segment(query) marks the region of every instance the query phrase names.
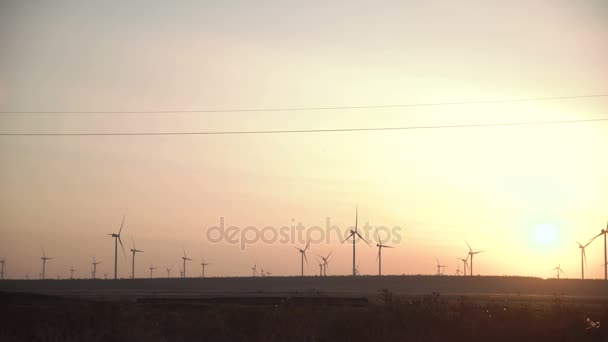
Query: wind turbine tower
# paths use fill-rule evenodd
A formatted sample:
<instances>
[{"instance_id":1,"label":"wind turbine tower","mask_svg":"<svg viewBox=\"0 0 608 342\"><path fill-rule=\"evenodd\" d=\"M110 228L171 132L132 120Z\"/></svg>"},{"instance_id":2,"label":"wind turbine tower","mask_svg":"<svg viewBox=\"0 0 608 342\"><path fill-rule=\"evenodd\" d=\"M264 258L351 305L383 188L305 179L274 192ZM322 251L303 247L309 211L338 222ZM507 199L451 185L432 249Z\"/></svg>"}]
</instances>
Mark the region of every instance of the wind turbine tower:
<instances>
[{"instance_id":1,"label":"wind turbine tower","mask_svg":"<svg viewBox=\"0 0 608 342\"><path fill-rule=\"evenodd\" d=\"M157 268L152 265L149 267L150 273L150 278L153 278L153 270L154 270Z\"/></svg>"},{"instance_id":2,"label":"wind turbine tower","mask_svg":"<svg viewBox=\"0 0 608 342\"><path fill-rule=\"evenodd\" d=\"M473 276L473 259L474 255L484 252L483 250L481 251L473 251L467 241L465 241L469 249L469 250L468 254L471 260L470 261L470 275Z\"/></svg>"},{"instance_id":3,"label":"wind turbine tower","mask_svg":"<svg viewBox=\"0 0 608 342\"><path fill-rule=\"evenodd\" d=\"M581 250L581 279L584 280L584 268L586 264L586 256L585 249L592 241L593 243L593 239L583 245L577 241L576 242Z\"/></svg>"},{"instance_id":4,"label":"wind turbine tower","mask_svg":"<svg viewBox=\"0 0 608 342\"><path fill-rule=\"evenodd\" d=\"M121 239L121 233L124 225L125 217L123 215L123 219L118 233L114 233L108 234L110 236L115 239L115 248L114 269L114 279L117 279L117 249L118 243L120 243L123 253L124 256L126 256L123 245Z\"/></svg>"},{"instance_id":5,"label":"wind turbine tower","mask_svg":"<svg viewBox=\"0 0 608 342\"><path fill-rule=\"evenodd\" d=\"M3 259L0 259L0 268L1 266L0 273L0 280L4 280L4 274L5 260L6 262L5 258L1 258Z\"/></svg>"},{"instance_id":6,"label":"wind turbine tower","mask_svg":"<svg viewBox=\"0 0 608 342\"><path fill-rule=\"evenodd\" d=\"M43 281L45 278L45 272L46 262L47 260L51 260L54 258L46 257L46 255L44 249L40 248L42 249L43 256L41 257L42 263L42 270L41 277Z\"/></svg>"},{"instance_id":7,"label":"wind turbine tower","mask_svg":"<svg viewBox=\"0 0 608 342\"><path fill-rule=\"evenodd\" d=\"M301 275L303 278L304 274L304 259L308 263L306 255L306 250L308 250L310 245L310 241L308 241L304 249L299 248L295 247L300 253L301 255Z\"/></svg>"},{"instance_id":8,"label":"wind turbine tower","mask_svg":"<svg viewBox=\"0 0 608 342\"><path fill-rule=\"evenodd\" d=\"M560 264L552 270L556 271L556 277L559 281L561 273L565 273L564 272L561 268L561 264Z\"/></svg>"},{"instance_id":9,"label":"wind turbine tower","mask_svg":"<svg viewBox=\"0 0 608 342\"><path fill-rule=\"evenodd\" d=\"M132 252L132 271L131 278L134 279L135 273L134 275L135 269L135 257L136 253L140 253L144 251L136 249L135 243L133 239L132 240L133 248L129 250Z\"/></svg>"},{"instance_id":10,"label":"wind turbine tower","mask_svg":"<svg viewBox=\"0 0 608 342\"><path fill-rule=\"evenodd\" d=\"M203 257L202 259L201 265L202 269L202 278L205 278L205 270L206 266L210 265L210 263L205 262L205 260Z\"/></svg>"},{"instance_id":11,"label":"wind turbine tower","mask_svg":"<svg viewBox=\"0 0 608 342\"><path fill-rule=\"evenodd\" d=\"M185 280L186 276L186 261L190 261L193 259L188 258L186 252L184 248L183 249L183 254L182 258L183 262L183 276L182 276Z\"/></svg>"},{"instance_id":12,"label":"wind turbine tower","mask_svg":"<svg viewBox=\"0 0 608 342\"><path fill-rule=\"evenodd\" d=\"M600 233L591 240L591 241L595 240L599 236L603 235L604 241L604 264L603 262L604 270L604 279L608 281L608 253L607 244L608 226L608 222L606 228L607 229L602 229Z\"/></svg>"},{"instance_id":13,"label":"wind turbine tower","mask_svg":"<svg viewBox=\"0 0 608 342\"><path fill-rule=\"evenodd\" d=\"M377 245L376 245L378 248L378 256L377 254L378 268L379 276L383 275L382 274L382 252L381 254L382 248L393 248L393 247L386 245L383 244L377 231L376 229L376 234L378 241Z\"/></svg>"},{"instance_id":14,"label":"wind turbine tower","mask_svg":"<svg viewBox=\"0 0 608 342\"><path fill-rule=\"evenodd\" d=\"M356 276L358 272L357 273L356 260L356 238L357 236L369 245L369 244L358 232L358 205L356 208L356 215L355 228L353 231L351 228L350 233L347 237L342 243L346 242L348 240L352 237L353 251L353 276Z\"/></svg>"},{"instance_id":15,"label":"wind turbine tower","mask_svg":"<svg viewBox=\"0 0 608 342\"><path fill-rule=\"evenodd\" d=\"M92 279L96 279L97 265L103 262L97 262L95 258L96 257L93 257L93 261L92 263L93 267L92 274Z\"/></svg>"}]
</instances>

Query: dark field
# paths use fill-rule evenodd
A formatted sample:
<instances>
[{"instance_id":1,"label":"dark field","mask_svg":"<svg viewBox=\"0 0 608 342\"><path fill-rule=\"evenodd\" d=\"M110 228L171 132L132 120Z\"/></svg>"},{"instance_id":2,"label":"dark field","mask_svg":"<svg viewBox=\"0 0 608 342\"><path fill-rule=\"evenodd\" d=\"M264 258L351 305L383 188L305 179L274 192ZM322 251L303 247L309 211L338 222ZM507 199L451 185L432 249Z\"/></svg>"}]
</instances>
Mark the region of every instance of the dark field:
<instances>
[{"instance_id":1,"label":"dark field","mask_svg":"<svg viewBox=\"0 0 608 342\"><path fill-rule=\"evenodd\" d=\"M300 278L269 278L121 280L117 281L0 281L0 341L377 341L608 341L608 285L601 281L580 281L570 280L550 281L532 278L481 277L469 279L452 277L337 277L301 279ZM602 323L598 327L591 327L586 318ZM474 291L456 291L464 284ZM393 288L386 286L371 290L372 286L395 284ZM513 292L500 291L504 287L514 288ZM212 288L223 284L224 291ZM416 291L426 285L427 291Z\"/></svg>"}]
</instances>

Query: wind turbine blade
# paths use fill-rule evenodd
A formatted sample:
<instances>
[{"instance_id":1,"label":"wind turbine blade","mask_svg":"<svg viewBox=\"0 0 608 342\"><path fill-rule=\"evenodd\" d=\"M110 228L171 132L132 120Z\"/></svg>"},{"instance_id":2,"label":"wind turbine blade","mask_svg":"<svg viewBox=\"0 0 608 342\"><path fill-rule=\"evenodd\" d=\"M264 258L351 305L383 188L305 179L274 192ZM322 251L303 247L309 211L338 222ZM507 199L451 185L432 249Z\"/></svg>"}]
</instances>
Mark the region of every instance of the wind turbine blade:
<instances>
[{"instance_id":1,"label":"wind turbine blade","mask_svg":"<svg viewBox=\"0 0 608 342\"><path fill-rule=\"evenodd\" d=\"M306 255L305 251L302 252L302 253L307 264L308 264L307 256Z\"/></svg>"},{"instance_id":2,"label":"wind turbine blade","mask_svg":"<svg viewBox=\"0 0 608 342\"><path fill-rule=\"evenodd\" d=\"M440 264L437 258L435 257L437 265L439 266Z\"/></svg>"},{"instance_id":3,"label":"wind turbine blade","mask_svg":"<svg viewBox=\"0 0 608 342\"><path fill-rule=\"evenodd\" d=\"M376 256L376 260L375 261L377 262L380 256L381 251L381 247L379 247L378 250L378 252Z\"/></svg>"},{"instance_id":4,"label":"wind turbine blade","mask_svg":"<svg viewBox=\"0 0 608 342\"><path fill-rule=\"evenodd\" d=\"M472 249L466 240L465 239L465 243L466 243L468 247L470 252L472 252Z\"/></svg>"},{"instance_id":5,"label":"wind turbine blade","mask_svg":"<svg viewBox=\"0 0 608 342\"><path fill-rule=\"evenodd\" d=\"M378 233L377 228L375 231L376 237L378 241L379 244L382 245L382 242Z\"/></svg>"},{"instance_id":6,"label":"wind turbine blade","mask_svg":"<svg viewBox=\"0 0 608 342\"><path fill-rule=\"evenodd\" d=\"M366 240L357 232L354 233L369 246L371 247L370 243Z\"/></svg>"},{"instance_id":7,"label":"wind turbine blade","mask_svg":"<svg viewBox=\"0 0 608 342\"><path fill-rule=\"evenodd\" d=\"M330 252L326 257L325 259L327 259L325 260L329 259L333 252L333 250L331 251Z\"/></svg>"},{"instance_id":8,"label":"wind turbine blade","mask_svg":"<svg viewBox=\"0 0 608 342\"><path fill-rule=\"evenodd\" d=\"M120 234L119 236L118 234L117 238L120 244L123 254L124 257L126 257L126 255L123 244L121 240Z\"/></svg>"},{"instance_id":9,"label":"wind turbine blade","mask_svg":"<svg viewBox=\"0 0 608 342\"><path fill-rule=\"evenodd\" d=\"M356 219L355 228L355 232L357 232L358 222L358 205L356 205Z\"/></svg>"},{"instance_id":10,"label":"wind turbine blade","mask_svg":"<svg viewBox=\"0 0 608 342\"><path fill-rule=\"evenodd\" d=\"M45 257L46 259L46 255L44 250L42 246L40 247L42 252L44 258Z\"/></svg>"},{"instance_id":11,"label":"wind turbine blade","mask_svg":"<svg viewBox=\"0 0 608 342\"><path fill-rule=\"evenodd\" d=\"M120 235L124 225L125 217L123 214L123 219L120 227L118 235Z\"/></svg>"},{"instance_id":12,"label":"wind turbine blade","mask_svg":"<svg viewBox=\"0 0 608 342\"><path fill-rule=\"evenodd\" d=\"M350 239L353 235L355 233L351 233L340 243L343 243Z\"/></svg>"},{"instance_id":13,"label":"wind turbine blade","mask_svg":"<svg viewBox=\"0 0 608 342\"><path fill-rule=\"evenodd\" d=\"M582 252L584 260L585 266L586 268L587 266L587 262L585 249L583 247L583 252Z\"/></svg>"},{"instance_id":14,"label":"wind turbine blade","mask_svg":"<svg viewBox=\"0 0 608 342\"><path fill-rule=\"evenodd\" d=\"M304 248L305 251L309 249L310 245L310 240L309 240L306 245L305 250Z\"/></svg>"}]
</instances>

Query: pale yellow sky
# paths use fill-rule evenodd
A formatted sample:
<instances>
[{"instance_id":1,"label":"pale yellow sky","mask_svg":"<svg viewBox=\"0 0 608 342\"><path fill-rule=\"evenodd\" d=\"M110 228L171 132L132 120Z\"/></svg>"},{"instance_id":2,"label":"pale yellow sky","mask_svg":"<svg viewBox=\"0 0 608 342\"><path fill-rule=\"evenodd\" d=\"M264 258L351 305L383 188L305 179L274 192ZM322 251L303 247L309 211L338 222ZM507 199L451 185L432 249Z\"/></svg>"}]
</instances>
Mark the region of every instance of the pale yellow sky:
<instances>
[{"instance_id":1,"label":"pale yellow sky","mask_svg":"<svg viewBox=\"0 0 608 342\"><path fill-rule=\"evenodd\" d=\"M567 277L580 277L580 253L573 240L586 241L604 228L608 217L608 159L608 123L582 123L565 125L277 135L118 137L0 137L0 257L7 257L7 277L38 276L41 244L54 259L48 263L49 276L67 276L73 264L79 277L90 276L90 258L103 260L99 273L112 273L113 243L109 236L119 225L123 214L127 216L124 241L128 250L132 235L144 253L138 255L137 276L148 276L147 266L177 266L183 245L195 259L210 259L209 276L248 275L253 262L279 276L299 273L299 255L291 244L253 245L242 251L235 245L208 243L204 238L205 228L218 223L219 217L236 226L290 225L292 217L308 226L324 225L326 216L339 226L353 225L355 204L359 204L360 222L403 227L401 243L382 254L385 274L434 274L435 256L454 274L457 257L466 256L465 239L484 253L475 258L475 274L553 276L551 269L561 262ZM608 93L608 5L602 1L429 2L310 2L270 1L253 5L246 1L169 4L161 2L99 2L61 1L39 6L4 0L0 10L0 111L115 111L348 106L509 99ZM0 116L1 132L102 132L242 130L404 126L608 118L607 97L565 100L471 105L298 112L160 114L60 114ZM319 272L312 256L335 250L329 274L350 273L350 244L313 244L308 274ZM602 242L589 246L587 277L602 278ZM376 249L359 245L361 273L376 273ZM556 237L546 244L534 237L537 227L550 226ZM120 276L130 273L130 259L120 259ZM188 270L201 272L193 263Z\"/></svg>"}]
</instances>

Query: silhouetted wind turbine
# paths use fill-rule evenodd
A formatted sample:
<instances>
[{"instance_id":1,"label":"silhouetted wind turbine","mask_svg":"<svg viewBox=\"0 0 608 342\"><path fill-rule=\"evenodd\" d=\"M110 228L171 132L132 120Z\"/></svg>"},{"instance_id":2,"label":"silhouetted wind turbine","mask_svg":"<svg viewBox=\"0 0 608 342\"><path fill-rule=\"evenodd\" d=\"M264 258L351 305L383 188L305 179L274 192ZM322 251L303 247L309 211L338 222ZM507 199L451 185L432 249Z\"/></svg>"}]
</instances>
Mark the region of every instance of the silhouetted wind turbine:
<instances>
[{"instance_id":1,"label":"silhouetted wind turbine","mask_svg":"<svg viewBox=\"0 0 608 342\"><path fill-rule=\"evenodd\" d=\"M167 278L170 278L170 273L172 269L174 266L173 264L171 267L165 268L165 269L167 273Z\"/></svg>"},{"instance_id":2,"label":"silhouetted wind turbine","mask_svg":"<svg viewBox=\"0 0 608 342\"><path fill-rule=\"evenodd\" d=\"M157 268L152 265L149 267L150 273L150 278L153 278L153 270L154 270Z\"/></svg>"},{"instance_id":3,"label":"silhouetted wind turbine","mask_svg":"<svg viewBox=\"0 0 608 342\"><path fill-rule=\"evenodd\" d=\"M115 250L114 275L114 279L117 279L117 249L118 243L120 243L123 253L124 256L126 256L123 245L121 239L121 233L123 228L125 217L123 215L123 219L118 233L107 234L109 235L115 239Z\"/></svg>"},{"instance_id":4,"label":"silhouetted wind turbine","mask_svg":"<svg viewBox=\"0 0 608 342\"><path fill-rule=\"evenodd\" d=\"M342 243L346 242L346 241L352 237L353 249L353 276L357 276L356 258L356 238L357 236L362 240L369 246L371 247L369 243L358 233L358 205L356 208L356 217L355 228L354 230L350 229L350 233Z\"/></svg>"},{"instance_id":5,"label":"silhouetted wind turbine","mask_svg":"<svg viewBox=\"0 0 608 342\"><path fill-rule=\"evenodd\" d=\"M252 274L253 277L257 276L257 264L253 264L255 265L251 268L252 272L253 276Z\"/></svg>"},{"instance_id":6,"label":"silhouetted wind turbine","mask_svg":"<svg viewBox=\"0 0 608 342\"><path fill-rule=\"evenodd\" d=\"M43 256L41 257L42 263L42 270L41 277L44 281L45 277L45 270L46 262L47 260L51 260L54 258L48 257L47 258L44 250L41 246L41 248Z\"/></svg>"},{"instance_id":7,"label":"silhouetted wind turbine","mask_svg":"<svg viewBox=\"0 0 608 342\"><path fill-rule=\"evenodd\" d=\"M0 264L1 268L0 273L0 280L4 280L4 272L5 262L6 262L5 258L1 258L3 259L0 259Z\"/></svg>"},{"instance_id":8,"label":"silhouetted wind turbine","mask_svg":"<svg viewBox=\"0 0 608 342\"><path fill-rule=\"evenodd\" d=\"M183 253L184 253L182 257L183 263L183 278L186 278L186 261L190 261L193 259L188 258L186 252L184 248L183 249Z\"/></svg>"},{"instance_id":9,"label":"silhouetted wind turbine","mask_svg":"<svg viewBox=\"0 0 608 342\"><path fill-rule=\"evenodd\" d=\"M325 276L327 275L328 261L333 252L333 249L328 255L324 257L320 255L318 255L323 261L323 275Z\"/></svg>"},{"instance_id":10,"label":"silhouetted wind turbine","mask_svg":"<svg viewBox=\"0 0 608 342\"><path fill-rule=\"evenodd\" d=\"M206 260L203 257L202 259L201 265L202 267L202 278L206 277L205 276L205 267L211 264L204 261Z\"/></svg>"},{"instance_id":11,"label":"silhouetted wind turbine","mask_svg":"<svg viewBox=\"0 0 608 342\"><path fill-rule=\"evenodd\" d=\"M136 253L140 253L144 251L136 249L135 243L133 238L132 237L132 242L133 248L129 249L132 253L132 277L130 278L134 279L135 261L135 257Z\"/></svg>"},{"instance_id":12,"label":"silhouetted wind turbine","mask_svg":"<svg viewBox=\"0 0 608 342\"><path fill-rule=\"evenodd\" d=\"M75 271L75 268L74 270L73 265L70 269L70 279L73 279L73 275Z\"/></svg>"},{"instance_id":13,"label":"silhouetted wind turbine","mask_svg":"<svg viewBox=\"0 0 608 342\"><path fill-rule=\"evenodd\" d=\"M462 258L457 258L457 259L462 261L464 266L464 268L463 275L466 276L467 274L468 265L468 261L469 255L466 256L468 257L464 259Z\"/></svg>"},{"instance_id":14,"label":"silhouetted wind turbine","mask_svg":"<svg viewBox=\"0 0 608 342\"><path fill-rule=\"evenodd\" d=\"M320 270L319 276L323 276L323 264L320 259L316 258L315 258L317 261L319 266L319 270Z\"/></svg>"},{"instance_id":15,"label":"silhouetted wind turbine","mask_svg":"<svg viewBox=\"0 0 608 342\"><path fill-rule=\"evenodd\" d=\"M437 263L437 275L442 275L442 270L443 268L447 268L447 266L443 265L442 266L437 258L435 258Z\"/></svg>"},{"instance_id":16,"label":"silhouetted wind turbine","mask_svg":"<svg viewBox=\"0 0 608 342\"><path fill-rule=\"evenodd\" d=\"M92 266L93 264L92 277L94 279L96 279L96 275L97 265L103 262L99 261L101 262L97 262L94 256L93 259Z\"/></svg>"},{"instance_id":17,"label":"silhouetted wind turbine","mask_svg":"<svg viewBox=\"0 0 608 342\"><path fill-rule=\"evenodd\" d=\"M484 252L483 250L481 251L473 251L467 241L465 241L469 249L469 251L468 253L470 257L470 275L473 276L473 259L474 255Z\"/></svg>"},{"instance_id":18,"label":"silhouetted wind turbine","mask_svg":"<svg viewBox=\"0 0 608 342\"><path fill-rule=\"evenodd\" d=\"M583 245L577 241L576 242L581 250L581 279L585 280L584 279L584 267L586 264L586 256L585 249L592 241L593 243L593 239Z\"/></svg>"},{"instance_id":19,"label":"silhouetted wind turbine","mask_svg":"<svg viewBox=\"0 0 608 342\"><path fill-rule=\"evenodd\" d=\"M377 245L376 245L378 248L378 253L377 257L378 265L379 276L383 275L382 274L382 252L381 254L382 248L393 248L393 247L386 245L383 244L377 231L376 229L376 234L378 241Z\"/></svg>"},{"instance_id":20,"label":"silhouetted wind turbine","mask_svg":"<svg viewBox=\"0 0 608 342\"><path fill-rule=\"evenodd\" d=\"M607 242L608 226L608 222L606 228L607 229L602 229L600 233L591 240L592 241L596 239L598 237L602 235L604 236L604 265L603 263L604 271L604 279L608 281L608 255Z\"/></svg>"},{"instance_id":21,"label":"silhouetted wind turbine","mask_svg":"<svg viewBox=\"0 0 608 342\"><path fill-rule=\"evenodd\" d=\"M561 269L561 262L560 264L552 270L556 271L556 276L559 281L560 278L560 274L565 272Z\"/></svg>"},{"instance_id":22,"label":"silhouetted wind turbine","mask_svg":"<svg viewBox=\"0 0 608 342\"><path fill-rule=\"evenodd\" d=\"M301 275L303 278L304 274L304 259L308 263L306 255L306 250L308 250L310 245L310 241L308 241L304 249L299 248L297 247L293 247L295 248L300 252L301 256Z\"/></svg>"},{"instance_id":23,"label":"silhouetted wind turbine","mask_svg":"<svg viewBox=\"0 0 608 342\"><path fill-rule=\"evenodd\" d=\"M261 277L264 277L265 276L265 272L263 268L261 268Z\"/></svg>"}]
</instances>

